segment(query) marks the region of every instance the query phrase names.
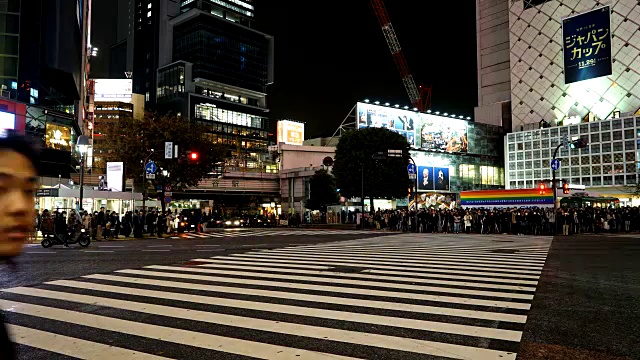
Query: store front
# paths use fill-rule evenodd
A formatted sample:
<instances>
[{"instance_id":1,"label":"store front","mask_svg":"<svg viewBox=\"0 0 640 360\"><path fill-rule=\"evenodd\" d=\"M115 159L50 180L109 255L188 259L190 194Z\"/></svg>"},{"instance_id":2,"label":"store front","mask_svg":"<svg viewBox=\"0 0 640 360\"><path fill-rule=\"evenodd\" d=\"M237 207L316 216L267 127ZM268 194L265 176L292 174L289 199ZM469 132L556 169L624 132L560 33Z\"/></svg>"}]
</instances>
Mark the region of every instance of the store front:
<instances>
[{"instance_id":1,"label":"store front","mask_svg":"<svg viewBox=\"0 0 640 360\"><path fill-rule=\"evenodd\" d=\"M85 188L83 194L83 209L89 212L99 211L102 206L107 210L121 214L133 210L134 202L139 203L142 199L142 194L138 193L124 192L99 191ZM41 188L36 191L35 207L38 211L42 211L46 209L51 211L77 209L77 204L79 200L79 186L69 187L63 185L59 185L55 187Z\"/></svg>"}]
</instances>

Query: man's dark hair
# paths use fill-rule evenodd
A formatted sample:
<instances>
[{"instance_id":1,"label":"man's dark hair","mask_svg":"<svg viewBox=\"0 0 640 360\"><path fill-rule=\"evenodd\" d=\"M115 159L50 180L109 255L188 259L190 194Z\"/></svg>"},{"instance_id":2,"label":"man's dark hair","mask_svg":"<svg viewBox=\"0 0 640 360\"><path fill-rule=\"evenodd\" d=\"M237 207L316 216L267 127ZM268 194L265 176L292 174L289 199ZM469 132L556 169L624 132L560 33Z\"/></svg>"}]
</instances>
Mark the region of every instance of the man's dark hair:
<instances>
[{"instance_id":1,"label":"man's dark hair","mask_svg":"<svg viewBox=\"0 0 640 360\"><path fill-rule=\"evenodd\" d=\"M9 150L14 151L24 156L29 159L36 170L38 167L39 151L29 139L24 136L17 133L13 130L0 130L0 151L5 150Z\"/></svg>"}]
</instances>

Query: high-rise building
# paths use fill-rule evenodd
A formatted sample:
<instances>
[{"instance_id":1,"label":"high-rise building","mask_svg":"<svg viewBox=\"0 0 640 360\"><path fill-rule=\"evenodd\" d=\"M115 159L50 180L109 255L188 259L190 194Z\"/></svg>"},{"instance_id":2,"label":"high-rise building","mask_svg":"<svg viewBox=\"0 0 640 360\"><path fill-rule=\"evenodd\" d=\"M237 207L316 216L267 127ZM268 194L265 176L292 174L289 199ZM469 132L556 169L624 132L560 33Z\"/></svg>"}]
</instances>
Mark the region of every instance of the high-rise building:
<instances>
[{"instance_id":1,"label":"high-rise building","mask_svg":"<svg viewBox=\"0 0 640 360\"><path fill-rule=\"evenodd\" d=\"M510 0L476 0L477 56L478 90L478 105L475 109L475 121L511 128L511 87L510 76L511 72L510 63L509 20L509 6Z\"/></svg>"}]
</instances>

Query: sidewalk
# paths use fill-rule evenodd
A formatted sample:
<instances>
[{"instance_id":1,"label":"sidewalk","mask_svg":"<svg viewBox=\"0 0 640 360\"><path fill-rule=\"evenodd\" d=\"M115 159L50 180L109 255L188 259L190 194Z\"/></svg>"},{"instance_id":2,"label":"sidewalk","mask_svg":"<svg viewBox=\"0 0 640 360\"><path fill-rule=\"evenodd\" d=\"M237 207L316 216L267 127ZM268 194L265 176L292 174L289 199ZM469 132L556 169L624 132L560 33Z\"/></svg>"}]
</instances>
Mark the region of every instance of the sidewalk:
<instances>
[{"instance_id":1,"label":"sidewalk","mask_svg":"<svg viewBox=\"0 0 640 360\"><path fill-rule=\"evenodd\" d=\"M137 238L132 236L128 237L125 237L121 235L116 239L101 240L105 242L118 241L130 241L135 240L156 239L160 239L155 235L146 234L141 238ZM39 244L43 238L39 235L36 237L30 237L26 244ZM162 238L168 238L173 236L177 236L177 232L172 234L163 234ZM92 242L96 242L99 240L92 240Z\"/></svg>"}]
</instances>

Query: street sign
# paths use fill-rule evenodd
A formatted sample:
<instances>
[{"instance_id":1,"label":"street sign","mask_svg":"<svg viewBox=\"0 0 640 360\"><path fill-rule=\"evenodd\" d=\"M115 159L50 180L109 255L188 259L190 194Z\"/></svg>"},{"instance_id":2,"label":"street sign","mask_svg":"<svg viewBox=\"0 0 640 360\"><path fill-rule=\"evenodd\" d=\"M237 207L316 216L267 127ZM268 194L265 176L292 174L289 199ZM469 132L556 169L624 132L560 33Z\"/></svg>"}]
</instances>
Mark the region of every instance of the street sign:
<instances>
[{"instance_id":1,"label":"street sign","mask_svg":"<svg viewBox=\"0 0 640 360\"><path fill-rule=\"evenodd\" d=\"M165 159L172 159L173 157L173 142L165 142Z\"/></svg>"},{"instance_id":2,"label":"street sign","mask_svg":"<svg viewBox=\"0 0 640 360\"><path fill-rule=\"evenodd\" d=\"M415 174L416 172L416 166L413 164L408 164L407 169L408 173L411 174Z\"/></svg>"},{"instance_id":3,"label":"street sign","mask_svg":"<svg viewBox=\"0 0 640 360\"><path fill-rule=\"evenodd\" d=\"M157 166L156 165L153 161L149 161L145 166L145 170L147 174L155 174L157 170Z\"/></svg>"},{"instance_id":4,"label":"street sign","mask_svg":"<svg viewBox=\"0 0 640 360\"><path fill-rule=\"evenodd\" d=\"M172 192L166 192L165 190L164 195L166 197L170 197L172 196Z\"/></svg>"},{"instance_id":5,"label":"street sign","mask_svg":"<svg viewBox=\"0 0 640 360\"><path fill-rule=\"evenodd\" d=\"M147 179L155 179L155 174L151 174L147 173L146 176Z\"/></svg>"},{"instance_id":6,"label":"street sign","mask_svg":"<svg viewBox=\"0 0 640 360\"><path fill-rule=\"evenodd\" d=\"M409 179L412 180L416 180L417 176L417 174L413 173L414 174L409 174Z\"/></svg>"},{"instance_id":7,"label":"street sign","mask_svg":"<svg viewBox=\"0 0 640 360\"><path fill-rule=\"evenodd\" d=\"M172 190L172 186L170 185L165 185L164 190L167 192L171 192Z\"/></svg>"},{"instance_id":8,"label":"street sign","mask_svg":"<svg viewBox=\"0 0 640 360\"><path fill-rule=\"evenodd\" d=\"M555 171L559 170L561 165L560 160L556 159L553 159L550 164L551 169L554 171Z\"/></svg>"},{"instance_id":9,"label":"street sign","mask_svg":"<svg viewBox=\"0 0 640 360\"><path fill-rule=\"evenodd\" d=\"M172 198L168 196L167 197L166 196L164 200L165 204L166 204L170 203L172 199Z\"/></svg>"}]
</instances>

